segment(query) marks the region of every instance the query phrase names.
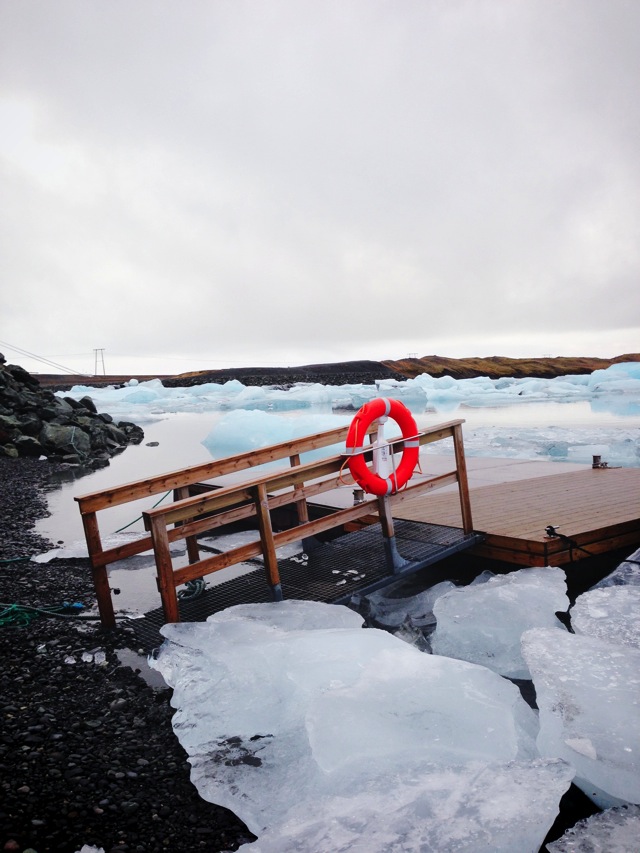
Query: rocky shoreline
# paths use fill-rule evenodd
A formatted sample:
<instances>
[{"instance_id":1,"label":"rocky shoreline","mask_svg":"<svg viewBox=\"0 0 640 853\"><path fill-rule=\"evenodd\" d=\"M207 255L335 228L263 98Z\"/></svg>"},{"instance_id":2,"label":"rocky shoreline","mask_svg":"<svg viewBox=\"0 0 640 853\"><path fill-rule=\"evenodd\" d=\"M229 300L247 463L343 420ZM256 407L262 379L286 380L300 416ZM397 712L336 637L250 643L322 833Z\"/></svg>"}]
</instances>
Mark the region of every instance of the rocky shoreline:
<instances>
[{"instance_id":1,"label":"rocky shoreline","mask_svg":"<svg viewBox=\"0 0 640 853\"><path fill-rule=\"evenodd\" d=\"M0 458L0 600L0 717L0 850L37 853L76 853L85 843L112 853L171 851L233 851L253 837L231 812L202 800L190 780L187 758L172 730L171 690L151 688L136 672L137 646L134 633L124 625L113 632L103 632L98 621L84 618L96 604L88 559L39 564L26 559L53 546L32 531L33 522L47 513L44 493L52 465L37 460ZM7 605L20 604L40 608L60 607L65 602L83 604L78 617L14 610ZM128 650L135 667L121 665L119 650Z\"/></svg>"}]
</instances>

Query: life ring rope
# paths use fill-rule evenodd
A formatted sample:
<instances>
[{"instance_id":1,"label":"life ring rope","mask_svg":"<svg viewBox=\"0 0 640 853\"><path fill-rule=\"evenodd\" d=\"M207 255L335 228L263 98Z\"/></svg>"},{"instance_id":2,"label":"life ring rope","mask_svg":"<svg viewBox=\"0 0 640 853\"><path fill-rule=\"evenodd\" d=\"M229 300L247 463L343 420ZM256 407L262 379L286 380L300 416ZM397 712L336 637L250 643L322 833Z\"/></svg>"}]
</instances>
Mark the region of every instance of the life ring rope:
<instances>
[{"instance_id":1,"label":"life ring rope","mask_svg":"<svg viewBox=\"0 0 640 853\"><path fill-rule=\"evenodd\" d=\"M420 444L418 430L412 415L400 401L387 398L376 398L363 405L354 418L350 426L345 443L348 463L351 474L361 488L371 494L382 496L396 493L407 484L412 475L419 460L419 450ZM373 421L391 418L400 426L403 440L403 450L401 462L396 466L394 454L391 454L392 473L384 478L369 468L363 455L376 446L363 447L364 438ZM364 436L361 429L363 425Z\"/></svg>"}]
</instances>

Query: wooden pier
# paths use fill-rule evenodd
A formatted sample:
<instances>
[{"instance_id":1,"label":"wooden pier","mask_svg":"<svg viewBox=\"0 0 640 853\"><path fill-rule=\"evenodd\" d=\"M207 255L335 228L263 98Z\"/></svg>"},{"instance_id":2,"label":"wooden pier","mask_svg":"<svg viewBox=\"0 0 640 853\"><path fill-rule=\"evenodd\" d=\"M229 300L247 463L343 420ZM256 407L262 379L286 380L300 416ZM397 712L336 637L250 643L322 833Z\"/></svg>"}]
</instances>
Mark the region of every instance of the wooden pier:
<instances>
[{"instance_id":1,"label":"wooden pier","mask_svg":"<svg viewBox=\"0 0 640 853\"><path fill-rule=\"evenodd\" d=\"M575 470L471 488L470 494L475 530L483 532L483 540L469 553L521 566L560 566L626 547L631 551L640 544L640 468L584 468L577 465ZM427 504L410 496L395 509L395 517L410 520L428 519L431 523L456 527L461 523L459 509L449 493L431 496ZM548 536L547 527L557 527L555 536ZM551 471L556 463L548 463L546 467Z\"/></svg>"}]
</instances>

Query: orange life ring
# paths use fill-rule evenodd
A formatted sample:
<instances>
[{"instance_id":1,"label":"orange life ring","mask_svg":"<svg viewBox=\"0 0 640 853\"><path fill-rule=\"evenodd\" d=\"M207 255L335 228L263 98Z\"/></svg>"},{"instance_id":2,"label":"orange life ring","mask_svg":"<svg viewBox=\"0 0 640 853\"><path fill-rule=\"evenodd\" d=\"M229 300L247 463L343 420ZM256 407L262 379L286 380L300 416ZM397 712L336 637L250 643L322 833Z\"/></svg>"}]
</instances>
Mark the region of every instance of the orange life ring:
<instances>
[{"instance_id":1,"label":"orange life ring","mask_svg":"<svg viewBox=\"0 0 640 853\"><path fill-rule=\"evenodd\" d=\"M415 420L404 404L397 400L385 398L376 398L363 405L352 421L346 439L347 453L354 453L349 460L349 470L360 487L370 494L381 496L396 493L411 478L419 457L419 442ZM367 465L364 453L360 452L369 426L380 417L390 417L398 424L405 439L401 462L389 477L384 478L373 472Z\"/></svg>"}]
</instances>

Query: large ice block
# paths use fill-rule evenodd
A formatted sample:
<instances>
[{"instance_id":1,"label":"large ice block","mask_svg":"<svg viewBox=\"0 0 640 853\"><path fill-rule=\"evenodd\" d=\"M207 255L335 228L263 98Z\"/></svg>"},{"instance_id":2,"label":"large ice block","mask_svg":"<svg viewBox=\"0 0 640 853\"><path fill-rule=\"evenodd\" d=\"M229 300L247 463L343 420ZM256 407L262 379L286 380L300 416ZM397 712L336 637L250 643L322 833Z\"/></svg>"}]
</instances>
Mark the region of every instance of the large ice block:
<instances>
[{"instance_id":1,"label":"large ice block","mask_svg":"<svg viewBox=\"0 0 640 853\"><path fill-rule=\"evenodd\" d=\"M533 677L540 714L540 731L537 742L541 755L561 758L572 764L576 770L575 783L601 808L640 802L640 650L612 644L591 636L572 634L559 629L534 629L524 633L522 640L523 653Z\"/></svg>"}]
</instances>

